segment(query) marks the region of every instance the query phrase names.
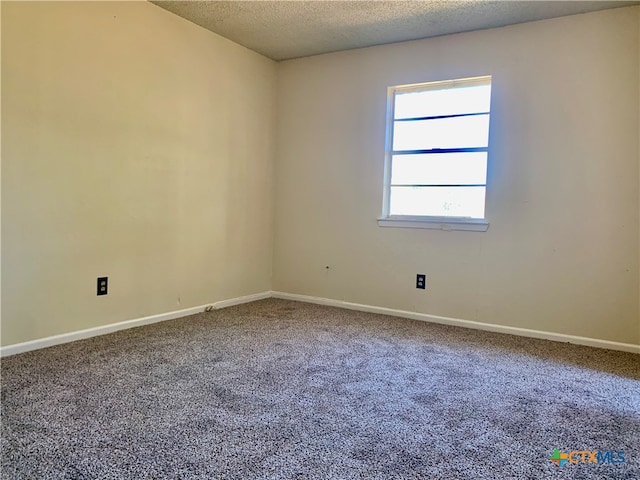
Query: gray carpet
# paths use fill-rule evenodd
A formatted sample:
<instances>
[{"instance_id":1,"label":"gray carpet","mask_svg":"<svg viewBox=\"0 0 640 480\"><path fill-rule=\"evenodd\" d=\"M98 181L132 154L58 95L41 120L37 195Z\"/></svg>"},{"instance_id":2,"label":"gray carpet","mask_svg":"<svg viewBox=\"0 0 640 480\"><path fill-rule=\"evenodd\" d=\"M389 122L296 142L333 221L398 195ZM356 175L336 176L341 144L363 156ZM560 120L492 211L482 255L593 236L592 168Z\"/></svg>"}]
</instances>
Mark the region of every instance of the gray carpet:
<instances>
[{"instance_id":1,"label":"gray carpet","mask_svg":"<svg viewBox=\"0 0 640 480\"><path fill-rule=\"evenodd\" d=\"M640 479L640 357L636 355L483 332L281 300L270 299L10 357L2 360L2 479L554 479ZM554 448L566 453L572 450L624 451L625 462L556 465L549 460Z\"/></svg>"}]
</instances>

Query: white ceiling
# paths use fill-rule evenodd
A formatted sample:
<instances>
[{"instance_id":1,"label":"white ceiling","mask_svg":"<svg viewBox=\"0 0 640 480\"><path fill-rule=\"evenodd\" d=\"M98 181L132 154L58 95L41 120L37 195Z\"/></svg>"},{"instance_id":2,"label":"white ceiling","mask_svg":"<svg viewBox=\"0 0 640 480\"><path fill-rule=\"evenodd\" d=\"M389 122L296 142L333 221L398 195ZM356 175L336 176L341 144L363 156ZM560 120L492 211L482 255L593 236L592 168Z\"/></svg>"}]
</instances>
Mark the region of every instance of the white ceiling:
<instances>
[{"instance_id":1,"label":"white ceiling","mask_svg":"<svg viewBox=\"0 0 640 480\"><path fill-rule=\"evenodd\" d=\"M475 0L351 1L188 1L150 0L155 4L224 37L275 60L284 60L343 50L495 27L636 4L640 3L636 1L497 1Z\"/></svg>"}]
</instances>

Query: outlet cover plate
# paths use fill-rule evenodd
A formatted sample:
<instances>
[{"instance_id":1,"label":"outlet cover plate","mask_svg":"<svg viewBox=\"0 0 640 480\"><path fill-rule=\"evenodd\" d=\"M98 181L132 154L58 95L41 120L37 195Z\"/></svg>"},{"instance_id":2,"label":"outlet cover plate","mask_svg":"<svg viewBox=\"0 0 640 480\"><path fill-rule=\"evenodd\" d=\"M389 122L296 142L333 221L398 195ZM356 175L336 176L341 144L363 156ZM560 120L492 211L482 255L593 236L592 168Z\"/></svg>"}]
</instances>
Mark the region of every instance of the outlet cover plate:
<instances>
[{"instance_id":1,"label":"outlet cover plate","mask_svg":"<svg viewBox=\"0 0 640 480\"><path fill-rule=\"evenodd\" d=\"M107 295L108 291L108 277L98 277L97 280L97 295L99 296L103 295Z\"/></svg>"}]
</instances>

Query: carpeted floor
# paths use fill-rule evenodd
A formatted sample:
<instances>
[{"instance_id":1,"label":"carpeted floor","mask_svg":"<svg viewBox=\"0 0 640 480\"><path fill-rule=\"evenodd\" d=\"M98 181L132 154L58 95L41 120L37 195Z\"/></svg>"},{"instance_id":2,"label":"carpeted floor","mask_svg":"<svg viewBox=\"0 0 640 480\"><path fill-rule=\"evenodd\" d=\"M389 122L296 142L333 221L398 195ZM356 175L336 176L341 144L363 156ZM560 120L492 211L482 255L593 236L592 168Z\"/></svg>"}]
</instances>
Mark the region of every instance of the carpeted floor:
<instances>
[{"instance_id":1,"label":"carpeted floor","mask_svg":"<svg viewBox=\"0 0 640 480\"><path fill-rule=\"evenodd\" d=\"M10 357L2 360L2 479L557 479L640 479L640 357L636 355L457 328L302 303L270 299ZM590 450L624 452L624 463L567 463L561 467L549 461L554 449L564 452Z\"/></svg>"}]
</instances>

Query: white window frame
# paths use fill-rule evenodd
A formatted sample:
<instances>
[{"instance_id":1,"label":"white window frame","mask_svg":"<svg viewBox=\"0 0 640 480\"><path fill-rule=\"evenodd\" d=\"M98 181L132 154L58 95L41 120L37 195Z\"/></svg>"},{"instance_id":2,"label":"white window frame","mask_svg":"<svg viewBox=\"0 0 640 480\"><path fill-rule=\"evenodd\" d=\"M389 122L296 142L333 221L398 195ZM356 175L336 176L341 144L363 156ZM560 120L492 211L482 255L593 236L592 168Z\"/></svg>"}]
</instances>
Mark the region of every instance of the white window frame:
<instances>
[{"instance_id":1,"label":"white window frame","mask_svg":"<svg viewBox=\"0 0 640 480\"><path fill-rule=\"evenodd\" d=\"M392 160L395 111L395 94L400 93L409 93L415 91L437 90L467 86L491 84L492 76L481 76L477 77L388 87L387 92L387 112L385 148L383 197L382 215L378 220L378 225L384 227L434 229L446 230L485 231L489 228L486 212L483 219L477 219L461 217L408 216L404 215L390 215L391 169Z\"/></svg>"}]
</instances>

